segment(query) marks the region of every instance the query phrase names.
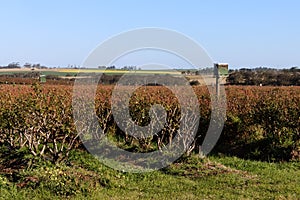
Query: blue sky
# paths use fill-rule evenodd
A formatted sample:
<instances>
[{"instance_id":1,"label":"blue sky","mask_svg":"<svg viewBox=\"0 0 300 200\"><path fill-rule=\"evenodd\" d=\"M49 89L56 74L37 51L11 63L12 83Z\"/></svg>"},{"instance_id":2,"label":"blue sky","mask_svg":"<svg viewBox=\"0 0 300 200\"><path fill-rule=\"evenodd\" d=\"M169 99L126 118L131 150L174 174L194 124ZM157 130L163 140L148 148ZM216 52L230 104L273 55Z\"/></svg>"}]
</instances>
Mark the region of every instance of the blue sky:
<instances>
[{"instance_id":1,"label":"blue sky","mask_svg":"<svg viewBox=\"0 0 300 200\"><path fill-rule=\"evenodd\" d=\"M232 68L267 66L276 68L300 66L300 1L294 0L281 1L273 0L265 0L241 1L237 0L183 1L168 0L162 1L155 0L151 1L133 0L115 1L78 0L52 1L28 0L2 0L0 10L0 65L6 65L11 62L29 63L39 63L52 67L72 65L80 65L94 48L108 38L121 32L143 27L157 27L175 30L192 38L204 47L215 62L228 62Z\"/></svg>"}]
</instances>

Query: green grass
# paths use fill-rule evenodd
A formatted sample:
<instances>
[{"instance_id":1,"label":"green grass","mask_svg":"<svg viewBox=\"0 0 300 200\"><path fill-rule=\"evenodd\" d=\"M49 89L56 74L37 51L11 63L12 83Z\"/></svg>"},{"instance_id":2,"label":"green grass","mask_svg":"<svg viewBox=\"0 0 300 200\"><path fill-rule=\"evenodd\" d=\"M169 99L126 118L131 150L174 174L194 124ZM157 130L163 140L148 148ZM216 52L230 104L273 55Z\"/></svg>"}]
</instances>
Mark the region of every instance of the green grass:
<instances>
[{"instance_id":1,"label":"green grass","mask_svg":"<svg viewBox=\"0 0 300 200\"><path fill-rule=\"evenodd\" d=\"M212 156L201 160L195 156L181 159L167 168L155 172L140 174L134 174L118 172L103 165L91 155L85 152L78 151L73 152L68 162L62 165L55 166L49 163L41 162L33 166L29 169L19 169L18 171L2 172L0 176L0 199L60 199L64 198L77 199L300 199L300 162L276 163L270 163L245 160L233 157Z\"/></svg>"},{"instance_id":2,"label":"green grass","mask_svg":"<svg viewBox=\"0 0 300 200\"><path fill-rule=\"evenodd\" d=\"M30 70L21 70L23 69L17 70L3 70L2 72L0 68L0 75L10 75L24 73L40 72L40 73L45 75L66 76L75 76L79 73L104 73L107 75L122 75L127 72L133 73L139 75L146 75L153 74L151 75L158 74L167 74L180 75L182 71L178 70L141 70L131 71L116 69L109 69L105 70L101 69L96 69L98 68L92 69L65 69L61 68L63 69L44 69L42 70L36 69L32 71ZM191 70L194 71L196 70Z\"/></svg>"}]
</instances>

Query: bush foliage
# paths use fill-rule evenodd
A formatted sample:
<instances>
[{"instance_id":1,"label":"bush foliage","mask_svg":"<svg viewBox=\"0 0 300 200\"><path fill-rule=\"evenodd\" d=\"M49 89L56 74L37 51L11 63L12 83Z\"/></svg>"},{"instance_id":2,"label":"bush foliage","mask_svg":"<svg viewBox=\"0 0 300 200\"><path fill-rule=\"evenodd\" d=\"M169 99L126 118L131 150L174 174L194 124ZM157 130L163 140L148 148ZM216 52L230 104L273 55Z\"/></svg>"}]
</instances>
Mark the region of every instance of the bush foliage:
<instances>
[{"instance_id":1,"label":"bush foliage","mask_svg":"<svg viewBox=\"0 0 300 200\"><path fill-rule=\"evenodd\" d=\"M227 98L227 111L226 120L223 131L215 150L221 152L240 156L246 158L252 158L262 160L274 160L272 161L300 159L300 87L255 87L227 86L226 90ZM74 123L72 105L72 86L62 85L43 85L35 84L31 86L25 85L0 85L0 141L1 145L13 150L26 149L35 157L41 158L56 163L63 161L68 157L69 151L80 147L81 143L78 136L82 133L77 132ZM119 146L129 151L147 152L163 148L166 144L177 143L173 140L178 131L181 114L178 99L166 88L158 86L140 87L129 100L130 115L135 123L143 126L150 123L149 108L155 104L161 104L166 111L166 121L161 131L151 137L147 137L140 133L139 138L129 135L118 127L111 112L111 98L113 86L103 86L99 85L95 101L95 108L100 126L107 136ZM194 90L199 100L200 122L195 142L184 148L188 153L198 150L207 130L210 119L211 103L209 92L206 87L195 86ZM192 114L186 119L195 120ZM188 139L184 137L180 139Z\"/></svg>"}]
</instances>

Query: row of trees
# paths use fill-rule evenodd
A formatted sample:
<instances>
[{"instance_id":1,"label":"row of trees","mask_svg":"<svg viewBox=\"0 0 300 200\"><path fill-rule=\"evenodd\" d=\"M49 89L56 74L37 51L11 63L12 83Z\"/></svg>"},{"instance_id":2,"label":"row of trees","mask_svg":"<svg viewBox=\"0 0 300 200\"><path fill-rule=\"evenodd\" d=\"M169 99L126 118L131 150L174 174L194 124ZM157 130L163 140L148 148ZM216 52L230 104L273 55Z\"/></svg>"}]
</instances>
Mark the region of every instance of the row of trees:
<instances>
[{"instance_id":1,"label":"row of trees","mask_svg":"<svg viewBox=\"0 0 300 200\"><path fill-rule=\"evenodd\" d=\"M21 68L20 64L18 63L20 62L14 62L12 63L11 63L6 66L0 66L0 70L1 68L4 69L8 69L17 68Z\"/></svg>"},{"instance_id":2,"label":"row of trees","mask_svg":"<svg viewBox=\"0 0 300 200\"><path fill-rule=\"evenodd\" d=\"M13 62L11 63L10 63L6 66L0 66L0 69L18 69L24 67L22 68L37 69L45 69L49 68L40 64L37 64L25 63L22 67L19 62Z\"/></svg>"},{"instance_id":3,"label":"row of trees","mask_svg":"<svg viewBox=\"0 0 300 200\"><path fill-rule=\"evenodd\" d=\"M300 69L296 67L293 67L289 69L278 69L264 68L246 69L246 68L235 70L230 70L229 73L229 77L227 78L227 82L232 85L264 85L285 86L300 85Z\"/></svg>"},{"instance_id":4,"label":"row of trees","mask_svg":"<svg viewBox=\"0 0 300 200\"><path fill-rule=\"evenodd\" d=\"M22 67L19 62L12 62L5 66L0 66L0 69L11 69L22 68L39 69L46 69L50 67L44 66L42 65L38 63L38 64L25 63ZM125 66L119 69L123 70L127 70L129 71L136 70L141 70L141 68L139 68L136 66ZM113 66L98 66L98 69L117 69L116 66L112 65ZM81 67L78 65L70 65L70 64L65 68L73 68L75 69L84 68L86 67Z\"/></svg>"}]
</instances>

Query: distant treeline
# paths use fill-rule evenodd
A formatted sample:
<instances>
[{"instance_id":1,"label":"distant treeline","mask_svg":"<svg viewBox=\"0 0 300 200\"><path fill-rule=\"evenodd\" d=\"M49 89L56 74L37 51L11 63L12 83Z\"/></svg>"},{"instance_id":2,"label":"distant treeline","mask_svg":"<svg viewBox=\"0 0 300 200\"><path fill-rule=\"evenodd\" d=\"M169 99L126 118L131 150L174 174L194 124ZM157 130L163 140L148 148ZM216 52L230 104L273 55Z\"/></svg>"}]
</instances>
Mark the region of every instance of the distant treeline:
<instances>
[{"instance_id":1,"label":"distant treeline","mask_svg":"<svg viewBox=\"0 0 300 200\"><path fill-rule=\"evenodd\" d=\"M18 62L14 63L11 63L6 66L0 66L0 69L12 69L21 68L21 67Z\"/></svg>"},{"instance_id":2,"label":"distant treeline","mask_svg":"<svg viewBox=\"0 0 300 200\"><path fill-rule=\"evenodd\" d=\"M40 64L35 64L25 63L23 66L23 68L36 69L46 69L49 67L43 66ZM13 62L11 63L6 66L0 66L0 69L18 69L22 68L19 62Z\"/></svg>"},{"instance_id":3,"label":"distant treeline","mask_svg":"<svg viewBox=\"0 0 300 200\"><path fill-rule=\"evenodd\" d=\"M300 86L300 69L296 67L293 67L289 69L282 69L262 68L258 68L250 69L244 68L236 70L230 70L229 72L229 76L227 79L228 84L235 85L263 85L284 86Z\"/></svg>"}]
</instances>

